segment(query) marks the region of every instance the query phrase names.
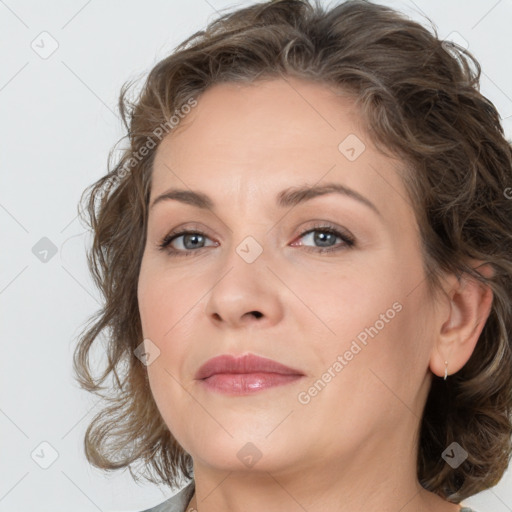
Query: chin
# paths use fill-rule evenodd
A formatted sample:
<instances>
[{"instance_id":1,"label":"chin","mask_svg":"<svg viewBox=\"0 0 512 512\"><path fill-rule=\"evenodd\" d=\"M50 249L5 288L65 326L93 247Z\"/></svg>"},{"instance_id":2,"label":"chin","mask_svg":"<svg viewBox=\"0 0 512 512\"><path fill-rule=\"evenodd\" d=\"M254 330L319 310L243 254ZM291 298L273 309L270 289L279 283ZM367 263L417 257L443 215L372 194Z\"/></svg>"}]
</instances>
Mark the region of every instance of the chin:
<instances>
[{"instance_id":1,"label":"chin","mask_svg":"<svg viewBox=\"0 0 512 512\"><path fill-rule=\"evenodd\" d=\"M224 432L223 436L206 438L204 444L197 444L197 437L188 450L184 443L184 447L192 456L195 461L199 460L203 464L219 470L238 472L273 472L291 467L296 461L289 456L297 452L294 447L285 445L281 442L277 442L254 435L243 435L236 433L232 439Z\"/></svg>"}]
</instances>

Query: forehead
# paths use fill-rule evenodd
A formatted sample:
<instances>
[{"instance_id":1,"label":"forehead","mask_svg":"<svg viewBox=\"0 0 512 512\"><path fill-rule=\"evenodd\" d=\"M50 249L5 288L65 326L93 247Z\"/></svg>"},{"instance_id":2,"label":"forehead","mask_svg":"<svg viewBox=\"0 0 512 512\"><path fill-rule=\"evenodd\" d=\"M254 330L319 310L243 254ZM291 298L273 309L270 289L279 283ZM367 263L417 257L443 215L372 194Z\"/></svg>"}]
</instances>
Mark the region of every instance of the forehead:
<instances>
[{"instance_id":1,"label":"forehead","mask_svg":"<svg viewBox=\"0 0 512 512\"><path fill-rule=\"evenodd\" d=\"M290 78L259 81L248 84L227 83L217 84L205 91L198 99L197 105L162 143L159 148L160 154L170 146L179 151L186 146L194 145L196 150L213 152L215 148L230 148L229 158L257 158L262 147L267 149L280 148L282 152L290 149L289 159L303 149L308 152L313 145L331 153L338 154L338 143L351 132L358 132L360 138L364 138L362 121L349 96L340 92L336 93L326 85Z\"/></svg>"},{"instance_id":2,"label":"forehead","mask_svg":"<svg viewBox=\"0 0 512 512\"><path fill-rule=\"evenodd\" d=\"M354 189L371 199L381 211L393 215L409 206L402 201L406 195L403 184L396 171L399 162L383 155L376 150L366 133L363 120L354 105L354 101L349 95L336 92L323 84L288 78L244 84L227 83L218 84L205 91L197 100L197 105L181 122L177 130L166 136L158 147L154 162L151 197L160 194L170 187L189 188L217 196L219 200L239 201L262 194L274 196L277 192L291 186L335 181ZM395 201L387 201L390 195L396 195Z\"/></svg>"}]
</instances>

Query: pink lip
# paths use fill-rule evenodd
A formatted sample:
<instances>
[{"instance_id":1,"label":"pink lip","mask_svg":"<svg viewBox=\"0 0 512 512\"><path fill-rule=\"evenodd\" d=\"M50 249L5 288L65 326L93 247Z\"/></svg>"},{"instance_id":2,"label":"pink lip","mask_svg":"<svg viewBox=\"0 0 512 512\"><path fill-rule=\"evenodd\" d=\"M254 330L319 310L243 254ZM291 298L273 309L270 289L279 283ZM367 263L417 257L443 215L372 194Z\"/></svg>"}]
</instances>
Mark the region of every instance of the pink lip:
<instances>
[{"instance_id":1,"label":"pink lip","mask_svg":"<svg viewBox=\"0 0 512 512\"><path fill-rule=\"evenodd\" d=\"M242 395L293 382L305 375L301 371L285 366L273 360L249 354L239 357L235 357L231 355L222 355L211 359L201 366L194 377L211 390L227 394Z\"/></svg>"}]
</instances>

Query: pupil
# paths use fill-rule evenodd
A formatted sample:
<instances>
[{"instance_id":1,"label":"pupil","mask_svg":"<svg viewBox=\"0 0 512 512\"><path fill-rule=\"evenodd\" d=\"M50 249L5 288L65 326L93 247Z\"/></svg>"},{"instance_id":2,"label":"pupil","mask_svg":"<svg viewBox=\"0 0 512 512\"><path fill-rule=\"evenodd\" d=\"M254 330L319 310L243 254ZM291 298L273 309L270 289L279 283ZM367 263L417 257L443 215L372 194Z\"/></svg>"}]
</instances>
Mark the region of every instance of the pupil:
<instances>
[{"instance_id":1,"label":"pupil","mask_svg":"<svg viewBox=\"0 0 512 512\"><path fill-rule=\"evenodd\" d=\"M326 246L330 245L328 244L329 243L325 244L326 241L329 241L325 239L331 237L335 236L331 233L325 232L320 232L320 234L316 236L315 237L315 243L320 243L318 244Z\"/></svg>"},{"instance_id":2,"label":"pupil","mask_svg":"<svg viewBox=\"0 0 512 512\"><path fill-rule=\"evenodd\" d=\"M194 239L196 243L197 241L197 239L202 237L201 235L193 234L191 235L186 235L184 241L186 247L186 242L192 240L190 239ZM195 246L197 245L193 245L193 247Z\"/></svg>"}]
</instances>

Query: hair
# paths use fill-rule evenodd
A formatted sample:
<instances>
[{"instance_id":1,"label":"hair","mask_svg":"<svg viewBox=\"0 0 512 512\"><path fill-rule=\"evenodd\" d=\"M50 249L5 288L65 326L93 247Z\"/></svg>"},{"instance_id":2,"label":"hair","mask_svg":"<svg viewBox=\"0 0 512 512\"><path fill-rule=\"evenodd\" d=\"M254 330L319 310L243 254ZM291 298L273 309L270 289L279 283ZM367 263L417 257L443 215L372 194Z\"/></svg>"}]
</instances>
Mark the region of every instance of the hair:
<instances>
[{"instance_id":1,"label":"hair","mask_svg":"<svg viewBox=\"0 0 512 512\"><path fill-rule=\"evenodd\" d=\"M94 237L87 255L90 270L105 302L84 327L74 354L75 377L82 387L110 402L91 420L84 438L85 455L91 464L108 471L128 467L133 477L132 466L142 463L140 474L148 481L176 486L180 478L193 478L192 460L169 431L160 414L148 385L147 368L133 353L143 340L137 296L137 284L146 236L147 212L154 156L161 138L163 128L212 85L227 82L253 84L260 80L293 77L320 83L353 98L371 139L379 150L404 162L403 179L418 222L428 289L438 291L442 274L469 275L493 291L492 308L474 350L465 366L446 380L434 376L421 420L417 459L417 478L424 488L455 503L497 484L507 468L511 457L512 355L512 147L505 137L496 107L478 91L481 68L477 60L462 46L439 39L434 25L430 30L393 9L362 0L350 0L329 9L308 0L279 0L255 4L223 14L183 42L152 68L134 102L127 97L134 83L124 83L119 98L119 109L129 142L112 169L109 156L108 173L86 189L81 199ZM95 341L105 338L108 361L100 375L92 376L90 358ZM455 469L443 461L442 452L455 440L468 452L467 459ZM490 264L495 274L485 277L468 263L470 258Z\"/></svg>"}]
</instances>

